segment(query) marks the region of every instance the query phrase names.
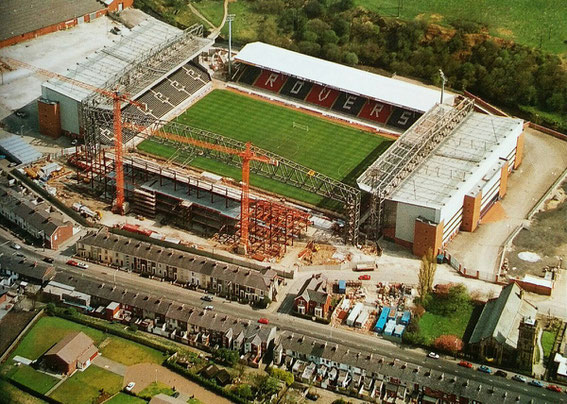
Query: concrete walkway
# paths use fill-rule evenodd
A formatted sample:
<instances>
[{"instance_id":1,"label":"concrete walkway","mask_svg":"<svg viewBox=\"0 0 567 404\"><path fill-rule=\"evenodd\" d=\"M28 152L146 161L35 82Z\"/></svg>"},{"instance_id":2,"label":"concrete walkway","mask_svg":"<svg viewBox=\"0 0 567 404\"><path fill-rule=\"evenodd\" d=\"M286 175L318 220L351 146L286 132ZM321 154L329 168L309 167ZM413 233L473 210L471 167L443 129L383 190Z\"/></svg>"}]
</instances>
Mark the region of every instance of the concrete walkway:
<instances>
[{"instance_id":1,"label":"concrete walkway","mask_svg":"<svg viewBox=\"0 0 567 404\"><path fill-rule=\"evenodd\" d=\"M92 363L102 368L118 375L123 376L126 374L127 366L109 359L99 354L93 361Z\"/></svg>"},{"instance_id":2,"label":"concrete walkway","mask_svg":"<svg viewBox=\"0 0 567 404\"><path fill-rule=\"evenodd\" d=\"M539 352L539 359L538 363L534 364L533 369L533 373L534 377L539 378L543 378L543 377L545 373L544 360L544 351L541 343L541 339L543 332L544 331L540 328L537 338L536 342L537 348Z\"/></svg>"}]
</instances>

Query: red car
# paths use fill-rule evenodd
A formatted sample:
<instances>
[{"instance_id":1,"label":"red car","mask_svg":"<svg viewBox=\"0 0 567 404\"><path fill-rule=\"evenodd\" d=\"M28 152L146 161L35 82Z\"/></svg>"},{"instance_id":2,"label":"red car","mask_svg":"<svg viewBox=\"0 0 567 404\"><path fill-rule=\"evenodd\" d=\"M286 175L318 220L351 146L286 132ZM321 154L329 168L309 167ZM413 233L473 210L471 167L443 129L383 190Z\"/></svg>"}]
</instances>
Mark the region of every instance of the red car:
<instances>
[{"instance_id":1,"label":"red car","mask_svg":"<svg viewBox=\"0 0 567 404\"><path fill-rule=\"evenodd\" d=\"M68 260L66 263L67 265L76 266L78 265L78 262L74 260Z\"/></svg>"},{"instance_id":2,"label":"red car","mask_svg":"<svg viewBox=\"0 0 567 404\"><path fill-rule=\"evenodd\" d=\"M360 280L369 280L371 279L370 275L361 275L357 278Z\"/></svg>"},{"instance_id":3,"label":"red car","mask_svg":"<svg viewBox=\"0 0 567 404\"><path fill-rule=\"evenodd\" d=\"M562 390L559 386L550 384L546 386L546 389L557 392L562 392Z\"/></svg>"},{"instance_id":4,"label":"red car","mask_svg":"<svg viewBox=\"0 0 567 404\"><path fill-rule=\"evenodd\" d=\"M258 321L258 323L264 324L268 324L269 322L270 321L266 318L260 318Z\"/></svg>"},{"instance_id":5,"label":"red car","mask_svg":"<svg viewBox=\"0 0 567 404\"><path fill-rule=\"evenodd\" d=\"M472 363L471 363L467 361L462 360L457 364L460 366L468 368L472 368L473 367Z\"/></svg>"}]
</instances>

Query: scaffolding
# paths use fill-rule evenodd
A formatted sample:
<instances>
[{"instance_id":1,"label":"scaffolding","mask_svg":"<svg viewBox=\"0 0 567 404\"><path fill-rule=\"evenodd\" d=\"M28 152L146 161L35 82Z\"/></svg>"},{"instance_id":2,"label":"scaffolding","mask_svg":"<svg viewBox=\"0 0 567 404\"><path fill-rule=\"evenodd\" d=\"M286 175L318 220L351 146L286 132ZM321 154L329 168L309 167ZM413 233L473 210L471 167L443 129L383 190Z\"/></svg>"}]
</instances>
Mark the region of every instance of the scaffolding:
<instances>
[{"instance_id":1,"label":"scaffolding","mask_svg":"<svg viewBox=\"0 0 567 404\"><path fill-rule=\"evenodd\" d=\"M430 154L466 117L474 111L474 101L462 96L454 107L438 104L417 121L382 155L356 180L360 188L371 194L370 208L364 216L362 221L370 220L370 234L375 240L381 235L385 201L392 193Z\"/></svg>"}]
</instances>

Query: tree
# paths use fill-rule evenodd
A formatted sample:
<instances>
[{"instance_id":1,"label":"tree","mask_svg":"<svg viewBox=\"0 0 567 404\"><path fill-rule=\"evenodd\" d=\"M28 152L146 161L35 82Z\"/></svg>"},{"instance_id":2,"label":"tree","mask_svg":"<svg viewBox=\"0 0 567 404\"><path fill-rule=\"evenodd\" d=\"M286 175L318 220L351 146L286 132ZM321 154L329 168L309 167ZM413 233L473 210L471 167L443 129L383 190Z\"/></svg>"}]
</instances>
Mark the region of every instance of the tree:
<instances>
[{"instance_id":1,"label":"tree","mask_svg":"<svg viewBox=\"0 0 567 404\"><path fill-rule=\"evenodd\" d=\"M55 304L51 303L48 303L46 307L46 311L49 316L53 316L54 315L56 311L56 307Z\"/></svg>"},{"instance_id":2,"label":"tree","mask_svg":"<svg viewBox=\"0 0 567 404\"><path fill-rule=\"evenodd\" d=\"M238 362L239 358L239 354L237 351L225 348L220 348L212 353L213 358L218 361L222 363L229 364L227 365L234 366Z\"/></svg>"},{"instance_id":3,"label":"tree","mask_svg":"<svg viewBox=\"0 0 567 404\"><path fill-rule=\"evenodd\" d=\"M422 302L424 302L429 294L432 290L433 283L437 264L433 251L430 247L422 258L420 269L418 277L418 292L420 296Z\"/></svg>"},{"instance_id":4,"label":"tree","mask_svg":"<svg viewBox=\"0 0 567 404\"><path fill-rule=\"evenodd\" d=\"M345 63L352 66L358 64L358 57L356 53L352 52L348 51L350 52L346 52L343 57Z\"/></svg>"},{"instance_id":5,"label":"tree","mask_svg":"<svg viewBox=\"0 0 567 404\"><path fill-rule=\"evenodd\" d=\"M294 380L294 375L288 371L283 370L278 368L277 368L272 367L268 368L268 374L279 379L280 380L285 382L287 386L291 386L293 384Z\"/></svg>"},{"instance_id":6,"label":"tree","mask_svg":"<svg viewBox=\"0 0 567 404\"><path fill-rule=\"evenodd\" d=\"M464 345L461 339L454 335L442 335L434 340L434 345L436 349L450 353L454 355L462 350Z\"/></svg>"},{"instance_id":7,"label":"tree","mask_svg":"<svg viewBox=\"0 0 567 404\"><path fill-rule=\"evenodd\" d=\"M235 394L247 400L249 400L253 397L253 393L250 385L248 384L241 384L235 388Z\"/></svg>"},{"instance_id":8,"label":"tree","mask_svg":"<svg viewBox=\"0 0 567 404\"><path fill-rule=\"evenodd\" d=\"M322 16L325 12L325 8L323 6L319 1L315 0L311 0L306 4L304 9L306 14L310 19L315 18Z\"/></svg>"},{"instance_id":9,"label":"tree","mask_svg":"<svg viewBox=\"0 0 567 404\"><path fill-rule=\"evenodd\" d=\"M278 379L274 377L270 376L269 377L265 377L261 382L258 387L259 387L260 394L265 397L271 397L272 395L277 393L280 389L280 385Z\"/></svg>"}]
</instances>

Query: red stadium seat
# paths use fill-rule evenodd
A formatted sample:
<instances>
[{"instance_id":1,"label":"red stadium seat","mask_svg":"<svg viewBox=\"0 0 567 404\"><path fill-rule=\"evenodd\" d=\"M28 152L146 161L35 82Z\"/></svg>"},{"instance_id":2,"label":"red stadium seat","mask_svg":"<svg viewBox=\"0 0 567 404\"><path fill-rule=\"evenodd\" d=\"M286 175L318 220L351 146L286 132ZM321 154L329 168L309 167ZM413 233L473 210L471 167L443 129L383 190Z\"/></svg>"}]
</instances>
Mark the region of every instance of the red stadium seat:
<instances>
[{"instance_id":1,"label":"red stadium seat","mask_svg":"<svg viewBox=\"0 0 567 404\"><path fill-rule=\"evenodd\" d=\"M286 81L288 77L282 74L279 74L271 71L263 70L260 76L256 81L254 85L257 87L265 89L271 91L278 93Z\"/></svg>"},{"instance_id":2,"label":"red stadium seat","mask_svg":"<svg viewBox=\"0 0 567 404\"><path fill-rule=\"evenodd\" d=\"M361 118L381 123L386 123L394 108L390 105L371 100L368 100L360 112L358 116Z\"/></svg>"},{"instance_id":3,"label":"red stadium seat","mask_svg":"<svg viewBox=\"0 0 567 404\"><path fill-rule=\"evenodd\" d=\"M334 102L339 95L339 91L335 90L315 84L306 99L307 102L322 106L326 108L331 108Z\"/></svg>"}]
</instances>

